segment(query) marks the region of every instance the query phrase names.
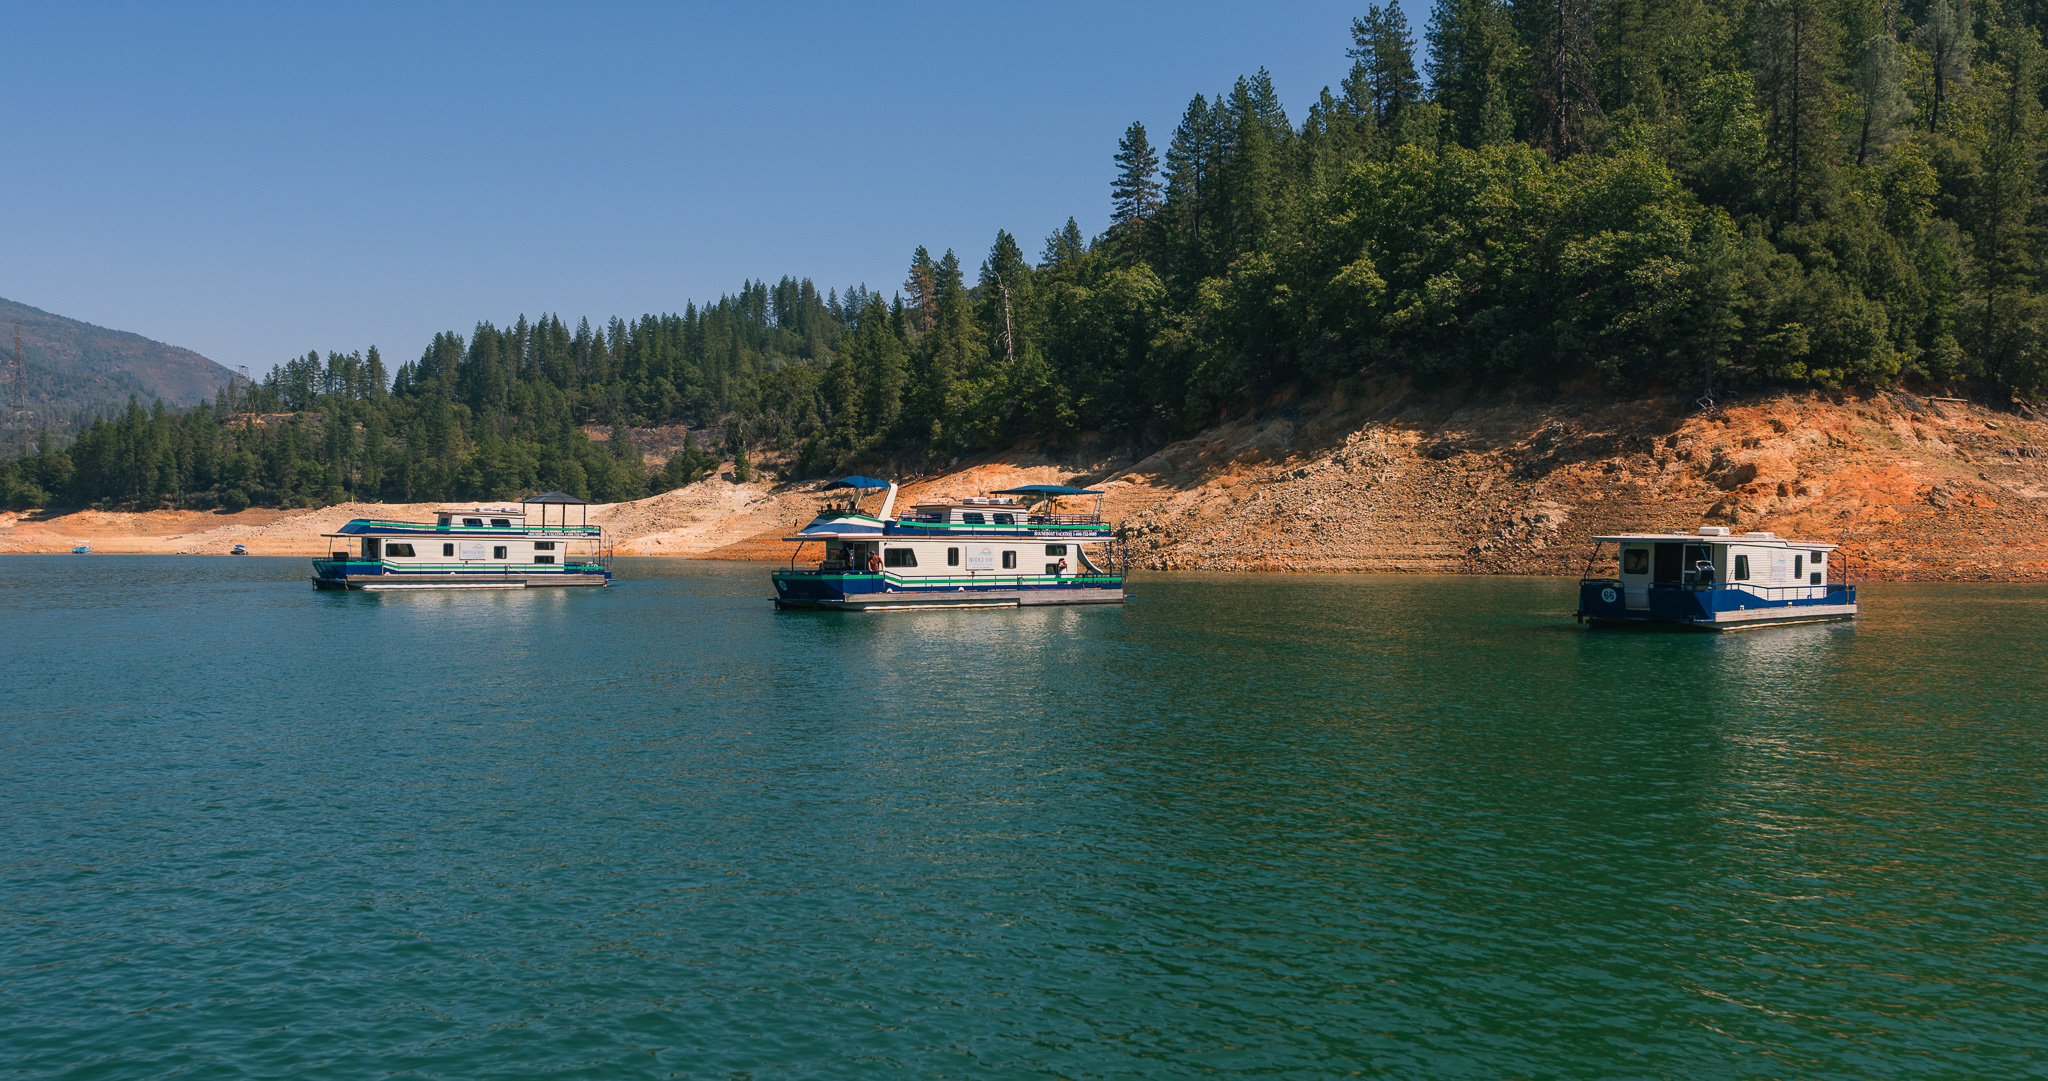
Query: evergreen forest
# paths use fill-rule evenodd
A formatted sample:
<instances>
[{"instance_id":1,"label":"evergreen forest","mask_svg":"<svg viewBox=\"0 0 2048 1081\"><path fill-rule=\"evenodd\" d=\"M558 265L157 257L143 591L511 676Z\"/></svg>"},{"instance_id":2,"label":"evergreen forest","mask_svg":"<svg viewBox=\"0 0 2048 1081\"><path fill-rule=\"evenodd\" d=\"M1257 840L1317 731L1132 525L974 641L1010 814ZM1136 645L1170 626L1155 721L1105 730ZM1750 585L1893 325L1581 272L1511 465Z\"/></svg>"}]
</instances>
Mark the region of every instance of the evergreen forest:
<instances>
[{"instance_id":1,"label":"evergreen forest","mask_svg":"<svg viewBox=\"0 0 2048 1081\"><path fill-rule=\"evenodd\" d=\"M307 354L189 411L133 404L63 446L0 463L0 497L10 505L223 506L494 498L554 487L596 500L630 499L692 482L729 459L743 479L765 452L787 477L854 469L900 471L1021 441L1164 440L1288 390L1392 375L1422 387L1575 388L1712 397L1761 388L1873 388L1908 383L2004 397L2040 395L2048 383L2048 302L2041 277L2048 226L2043 167L2048 76L2045 0L1437 0L1419 34L1394 5L1369 6L1350 24L1348 77L1290 119L1264 69L1190 101L1170 133L1130 124L1113 155L1110 227L1091 238L1071 219L1032 255L1006 230L977 259L915 248L900 290L818 290L811 281L749 282L716 302L596 327L548 315L442 335L390 372L378 352ZM658 471L645 468L630 429L683 425L693 438Z\"/></svg>"}]
</instances>

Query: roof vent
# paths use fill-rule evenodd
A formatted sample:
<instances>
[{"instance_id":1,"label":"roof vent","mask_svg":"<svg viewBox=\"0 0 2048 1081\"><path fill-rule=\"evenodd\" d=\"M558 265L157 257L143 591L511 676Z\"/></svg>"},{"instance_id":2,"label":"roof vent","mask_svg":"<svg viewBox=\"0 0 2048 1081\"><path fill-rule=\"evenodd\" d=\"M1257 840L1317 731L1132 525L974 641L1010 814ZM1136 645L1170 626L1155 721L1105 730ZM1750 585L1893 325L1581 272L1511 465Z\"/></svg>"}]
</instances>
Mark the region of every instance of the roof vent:
<instances>
[{"instance_id":1,"label":"roof vent","mask_svg":"<svg viewBox=\"0 0 2048 1081\"><path fill-rule=\"evenodd\" d=\"M1717 526L1702 526L1698 528L1698 535L1703 536L1727 536L1730 532L1727 527Z\"/></svg>"},{"instance_id":2,"label":"roof vent","mask_svg":"<svg viewBox=\"0 0 2048 1081\"><path fill-rule=\"evenodd\" d=\"M1756 531L1753 531L1744 533L1744 536L1752 537L1775 538L1775 533L1766 531L1762 532Z\"/></svg>"}]
</instances>

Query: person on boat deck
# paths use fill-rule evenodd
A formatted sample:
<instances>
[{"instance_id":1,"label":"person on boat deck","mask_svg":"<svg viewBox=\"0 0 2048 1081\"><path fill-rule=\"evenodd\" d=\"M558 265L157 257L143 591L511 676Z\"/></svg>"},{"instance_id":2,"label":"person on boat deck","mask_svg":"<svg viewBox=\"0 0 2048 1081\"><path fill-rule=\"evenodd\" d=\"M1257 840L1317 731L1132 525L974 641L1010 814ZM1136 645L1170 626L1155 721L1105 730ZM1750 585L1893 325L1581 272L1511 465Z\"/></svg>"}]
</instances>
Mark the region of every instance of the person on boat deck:
<instances>
[{"instance_id":1,"label":"person on boat deck","mask_svg":"<svg viewBox=\"0 0 2048 1081\"><path fill-rule=\"evenodd\" d=\"M878 550L870 553L868 558L866 570L870 573L878 573L882 568L882 558Z\"/></svg>"}]
</instances>

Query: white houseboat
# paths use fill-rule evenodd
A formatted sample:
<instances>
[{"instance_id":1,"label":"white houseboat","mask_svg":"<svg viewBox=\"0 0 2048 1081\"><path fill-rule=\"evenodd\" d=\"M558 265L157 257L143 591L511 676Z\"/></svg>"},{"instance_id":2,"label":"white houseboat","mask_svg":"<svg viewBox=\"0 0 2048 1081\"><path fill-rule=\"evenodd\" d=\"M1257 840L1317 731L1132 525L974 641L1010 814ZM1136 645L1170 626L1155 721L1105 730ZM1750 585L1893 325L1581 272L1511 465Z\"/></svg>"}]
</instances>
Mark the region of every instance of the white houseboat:
<instances>
[{"instance_id":1,"label":"white houseboat","mask_svg":"<svg viewBox=\"0 0 2048 1081\"><path fill-rule=\"evenodd\" d=\"M328 558L314 561L314 587L329 590L374 590L440 588L522 588L540 586L608 586L611 548L601 527L587 524L587 502L560 491L525 499L515 506L480 506L439 511L434 522L405 522L355 519L328 536L334 543ZM578 508L579 524L571 525L565 521L570 507ZM549 507L557 508L561 521L549 522Z\"/></svg>"},{"instance_id":2,"label":"white houseboat","mask_svg":"<svg viewBox=\"0 0 2048 1081\"><path fill-rule=\"evenodd\" d=\"M1658 623L1720 631L1776 624L1849 620L1857 616L1856 587L1846 582L1846 567L1838 567L1837 545L1782 539L1767 531L1732 534L1726 527L1702 526L1696 534L1631 534L1596 537L1588 573L1609 541L1617 545L1614 577L1583 577L1576 619L1598 625Z\"/></svg>"},{"instance_id":3,"label":"white houseboat","mask_svg":"<svg viewBox=\"0 0 2048 1081\"><path fill-rule=\"evenodd\" d=\"M851 491L852 498L828 504L792 540L799 544L790 566L772 573L779 608L859 610L1122 603L1124 578L1115 560L1113 531L1100 515L1100 492L1055 485L1028 485L982 496L918 503L909 514L891 518L898 486L869 477L848 477L825 486L827 491ZM1063 513L1061 499L1095 496L1095 507L1090 513ZM859 507L866 491L888 489L878 512L870 515ZM800 565L807 544L820 543L820 559L812 566Z\"/></svg>"}]
</instances>

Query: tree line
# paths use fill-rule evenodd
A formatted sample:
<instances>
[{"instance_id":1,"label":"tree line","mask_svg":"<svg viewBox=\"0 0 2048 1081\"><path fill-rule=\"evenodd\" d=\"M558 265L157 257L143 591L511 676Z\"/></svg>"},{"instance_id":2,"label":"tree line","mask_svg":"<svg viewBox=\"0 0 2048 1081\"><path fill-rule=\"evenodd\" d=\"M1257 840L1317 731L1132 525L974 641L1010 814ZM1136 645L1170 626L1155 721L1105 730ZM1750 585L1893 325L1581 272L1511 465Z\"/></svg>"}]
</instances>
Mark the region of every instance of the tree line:
<instances>
[{"instance_id":1,"label":"tree line","mask_svg":"<svg viewBox=\"0 0 2048 1081\"><path fill-rule=\"evenodd\" d=\"M2042 172L2046 5L2030 0L1437 0L1419 41L1396 5L1371 6L1350 25L1348 76L1290 120L1265 70L1191 100L1161 147L1141 122L1129 125L1115 152L1109 229L1091 238L1071 218L1033 257L1001 230L977 265L917 247L900 291L818 291L806 280L751 284L712 305L571 332L556 316L440 336L385 387L375 355L294 360L237 399L172 416L138 406L87 431L60 464L49 449L0 482L70 500L149 503L496 497L538 485L618 499L702 474L718 455L774 450L788 473L904 467L1031 439L1165 439L1287 388L1397 375L1426 386L1551 387L1567 384L1712 396L1758 386L1886 386L1904 380L2000 395L2039 395L2048 379L2048 313L2039 279L2048 214ZM593 443L581 431L683 423L717 436L652 477L627 438ZM275 427L235 419L259 407L293 414Z\"/></svg>"}]
</instances>

